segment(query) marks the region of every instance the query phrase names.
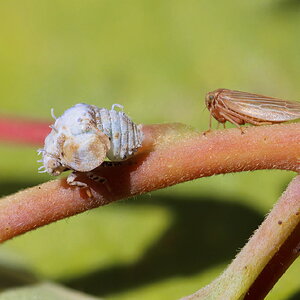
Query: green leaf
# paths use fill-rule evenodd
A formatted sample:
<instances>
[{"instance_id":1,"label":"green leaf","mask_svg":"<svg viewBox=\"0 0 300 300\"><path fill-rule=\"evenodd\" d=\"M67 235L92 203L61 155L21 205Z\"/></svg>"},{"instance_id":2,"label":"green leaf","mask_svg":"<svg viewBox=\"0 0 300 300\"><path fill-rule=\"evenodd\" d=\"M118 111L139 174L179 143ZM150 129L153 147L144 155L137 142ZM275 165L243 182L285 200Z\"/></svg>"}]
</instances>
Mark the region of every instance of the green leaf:
<instances>
[{"instance_id":1,"label":"green leaf","mask_svg":"<svg viewBox=\"0 0 300 300\"><path fill-rule=\"evenodd\" d=\"M92 297L79 292L74 291L70 289L65 288L57 284L49 283L40 283L34 285L8 290L0 294L0 300L31 300L35 299L46 300L95 300L99 298Z\"/></svg>"}]
</instances>

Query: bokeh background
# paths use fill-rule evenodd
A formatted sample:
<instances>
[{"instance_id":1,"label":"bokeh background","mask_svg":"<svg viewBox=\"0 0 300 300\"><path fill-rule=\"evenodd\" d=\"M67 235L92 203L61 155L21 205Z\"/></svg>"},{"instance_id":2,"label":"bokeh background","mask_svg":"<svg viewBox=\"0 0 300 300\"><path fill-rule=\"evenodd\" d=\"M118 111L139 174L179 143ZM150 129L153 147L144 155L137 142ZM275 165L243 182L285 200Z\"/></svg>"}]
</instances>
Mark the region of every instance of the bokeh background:
<instances>
[{"instance_id":1,"label":"bokeh background","mask_svg":"<svg viewBox=\"0 0 300 300\"><path fill-rule=\"evenodd\" d=\"M54 108L57 116L76 103L83 102L109 108L114 102L123 104L127 113L138 123L154 123L183 122L204 131L208 128L209 113L204 109L204 93L221 87L249 91L293 100L300 98L300 1L239 0L227 1L155 1L45 0L7 1L1 0L0 8L0 115L50 121L50 109ZM39 295L43 299L93 299L99 297L107 299L177 299L193 292L208 283L223 270L257 227L295 174L283 171L260 171L205 178L116 203L41 228L7 242L0 247L0 299L33 299L33 295ZM37 173L37 155L34 147L0 142L0 194L4 195L52 179L47 175ZM286 273L266 299L300 299L299 260ZM46 281L50 284L38 285Z\"/></svg>"}]
</instances>

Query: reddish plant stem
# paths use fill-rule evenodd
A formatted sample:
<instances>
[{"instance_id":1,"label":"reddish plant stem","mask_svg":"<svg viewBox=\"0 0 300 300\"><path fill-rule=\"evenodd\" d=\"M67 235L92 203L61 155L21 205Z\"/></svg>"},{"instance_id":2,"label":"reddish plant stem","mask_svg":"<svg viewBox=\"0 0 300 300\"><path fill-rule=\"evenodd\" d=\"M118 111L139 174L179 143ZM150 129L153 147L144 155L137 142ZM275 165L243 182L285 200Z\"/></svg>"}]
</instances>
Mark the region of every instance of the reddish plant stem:
<instances>
[{"instance_id":1,"label":"reddish plant stem","mask_svg":"<svg viewBox=\"0 0 300 300\"><path fill-rule=\"evenodd\" d=\"M300 254L300 224L299 222L294 230L277 252L269 262L264 269L259 275L255 281L251 286L249 290L244 299L245 300L257 300L264 299L269 292L285 272L292 263L297 259Z\"/></svg>"},{"instance_id":2,"label":"reddish plant stem","mask_svg":"<svg viewBox=\"0 0 300 300\"><path fill-rule=\"evenodd\" d=\"M19 143L23 143L31 145L42 145L46 136L50 131L49 127L50 123L39 121L34 121L24 120L17 118L0 117L0 140L3 141L15 142Z\"/></svg>"},{"instance_id":3,"label":"reddish plant stem","mask_svg":"<svg viewBox=\"0 0 300 300\"><path fill-rule=\"evenodd\" d=\"M210 133L205 136L179 124L143 126L145 136L144 146L140 154L119 166L111 167L99 167L96 172L107 180L106 184L95 183L86 177L84 173L78 174L79 180L88 184L89 190L68 186L64 178L59 180L51 181L3 198L0 202L0 241L4 241L24 232L49 223L116 200L147 192L197 178L217 174L247 170L270 169L280 169L299 170L300 141L300 124L278 125L248 128L245 134L241 134L240 130L234 129Z\"/></svg>"},{"instance_id":4,"label":"reddish plant stem","mask_svg":"<svg viewBox=\"0 0 300 300\"><path fill-rule=\"evenodd\" d=\"M270 169L284 169L299 172L300 168L300 124L276 125L261 127L252 127L245 130L245 134L241 134L240 130L234 129L209 133L205 135L196 132L185 126L178 124L144 126L145 141L139 154L132 159L114 167L99 167L95 172L106 179L106 184L100 184L88 179L84 173L78 174L78 179L88 184L89 188L68 187L65 179L51 181L6 197L2 198L0 202L0 241L4 241L27 231L52 222L116 200L147 192L197 178L216 174L249 170Z\"/></svg>"},{"instance_id":5,"label":"reddish plant stem","mask_svg":"<svg viewBox=\"0 0 300 300\"><path fill-rule=\"evenodd\" d=\"M300 176L296 176L289 185L287 189L266 218L247 243L232 262L222 274L209 285L201 289L192 295L182 298L186 300L230 299L234 300L241 299L263 299L292 262L296 259L299 254L300 240L299 232L300 220Z\"/></svg>"}]
</instances>

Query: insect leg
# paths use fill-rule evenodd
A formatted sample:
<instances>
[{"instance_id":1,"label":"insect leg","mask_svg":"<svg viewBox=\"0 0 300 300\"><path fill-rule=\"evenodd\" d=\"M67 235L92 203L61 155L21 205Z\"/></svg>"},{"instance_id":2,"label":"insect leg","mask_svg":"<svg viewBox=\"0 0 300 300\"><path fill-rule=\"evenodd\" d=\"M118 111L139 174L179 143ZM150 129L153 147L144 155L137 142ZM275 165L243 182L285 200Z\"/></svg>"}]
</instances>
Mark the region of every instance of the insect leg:
<instances>
[{"instance_id":1,"label":"insect leg","mask_svg":"<svg viewBox=\"0 0 300 300\"><path fill-rule=\"evenodd\" d=\"M242 121L238 124L241 125L247 123L258 126L263 125L271 125L277 122L265 121L259 121L255 119L245 115L240 114L234 111L230 110L225 106L222 106L222 112L224 113L225 110L227 116L229 115L237 120L241 120ZM231 122L231 121L229 119L227 120ZM234 125L235 123L232 122Z\"/></svg>"},{"instance_id":2,"label":"insect leg","mask_svg":"<svg viewBox=\"0 0 300 300\"><path fill-rule=\"evenodd\" d=\"M212 125L212 114L210 110L210 114L209 125L209 130L207 131L211 131Z\"/></svg>"},{"instance_id":3,"label":"insect leg","mask_svg":"<svg viewBox=\"0 0 300 300\"><path fill-rule=\"evenodd\" d=\"M87 184L80 181L76 180L77 176L76 172L72 172L67 178L67 182L69 185L81 187L85 187L89 186ZM95 173L91 172L87 172L85 173L88 178L96 182L104 183L108 181L103 177L100 176Z\"/></svg>"},{"instance_id":4,"label":"insect leg","mask_svg":"<svg viewBox=\"0 0 300 300\"><path fill-rule=\"evenodd\" d=\"M103 183L108 192L110 192L112 191L106 178L102 177L91 171L92 172L88 172L84 173L88 178L98 183ZM76 180L77 176L76 172L72 172L67 178L67 183L71 186L76 186L82 188L89 188L88 184L78 180ZM86 192L89 197L90 199L91 197L91 192L92 191L88 190Z\"/></svg>"},{"instance_id":5,"label":"insect leg","mask_svg":"<svg viewBox=\"0 0 300 300\"><path fill-rule=\"evenodd\" d=\"M101 165L101 167L109 167L122 166L120 165L124 164L124 162L118 161L104 161Z\"/></svg>"},{"instance_id":6,"label":"insect leg","mask_svg":"<svg viewBox=\"0 0 300 300\"><path fill-rule=\"evenodd\" d=\"M243 121L243 124L247 123L258 126L263 125L270 125L274 124L274 122L264 121L258 121L254 119L247 116L238 114L232 111L225 109L227 110L229 115L234 116L239 119Z\"/></svg>"},{"instance_id":7,"label":"insect leg","mask_svg":"<svg viewBox=\"0 0 300 300\"><path fill-rule=\"evenodd\" d=\"M135 165L136 163L136 161L131 159L126 159L128 160L120 161L105 161L99 166L100 168L105 167L111 167L126 166Z\"/></svg>"},{"instance_id":8,"label":"insect leg","mask_svg":"<svg viewBox=\"0 0 300 300\"><path fill-rule=\"evenodd\" d=\"M235 125L240 129L242 134L244 134L243 128L240 126L241 125L237 123L234 117L235 116L232 116L229 114L222 112L220 112L220 116L221 115L227 120Z\"/></svg>"},{"instance_id":9,"label":"insect leg","mask_svg":"<svg viewBox=\"0 0 300 300\"><path fill-rule=\"evenodd\" d=\"M88 185L87 184L80 181L76 180L77 177L76 172L72 172L72 173L68 175L67 179L67 183L72 186L84 187L88 187Z\"/></svg>"},{"instance_id":10,"label":"insect leg","mask_svg":"<svg viewBox=\"0 0 300 300\"><path fill-rule=\"evenodd\" d=\"M274 124L274 122L262 121L262 122L254 120L255 119L248 118L246 117L244 118L247 123L258 126L263 125L270 125Z\"/></svg>"},{"instance_id":11,"label":"insect leg","mask_svg":"<svg viewBox=\"0 0 300 300\"><path fill-rule=\"evenodd\" d=\"M209 129L203 132L203 134L205 137L207 133L211 132L212 124L212 115L210 110L209 126Z\"/></svg>"},{"instance_id":12,"label":"insect leg","mask_svg":"<svg viewBox=\"0 0 300 300\"><path fill-rule=\"evenodd\" d=\"M102 177L91 171L89 172L86 173L86 174L88 178L96 182L105 183L107 180L103 177Z\"/></svg>"},{"instance_id":13,"label":"insect leg","mask_svg":"<svg viewBox=\"0 0 300 300\"><path fill-rule=\"evenodd\" d=\"M111 188L110 188L108 180L106 178L102 177L91 171L89 172L86 173L86 174L88 178L98 183L103 183L106 188L108 192L111 192Z\"/></svg>"}]
</instances>

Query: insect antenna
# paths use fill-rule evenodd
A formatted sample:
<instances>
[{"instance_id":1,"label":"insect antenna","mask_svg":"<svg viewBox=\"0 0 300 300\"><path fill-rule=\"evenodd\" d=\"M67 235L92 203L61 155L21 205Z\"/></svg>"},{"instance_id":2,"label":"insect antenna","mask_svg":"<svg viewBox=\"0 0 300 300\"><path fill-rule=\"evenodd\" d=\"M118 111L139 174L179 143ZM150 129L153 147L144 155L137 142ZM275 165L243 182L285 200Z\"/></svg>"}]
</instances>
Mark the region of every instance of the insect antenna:
<instances>
[{"instance_id":1,"label":"insect antenna","mask_svg":"<svg viewBox=\"0 0 300 300\"><path fill-rule=\"evenodd\" d=\"M206 109L205 105L202 110L203 113Z\"/></svg>"}]
</instances>

